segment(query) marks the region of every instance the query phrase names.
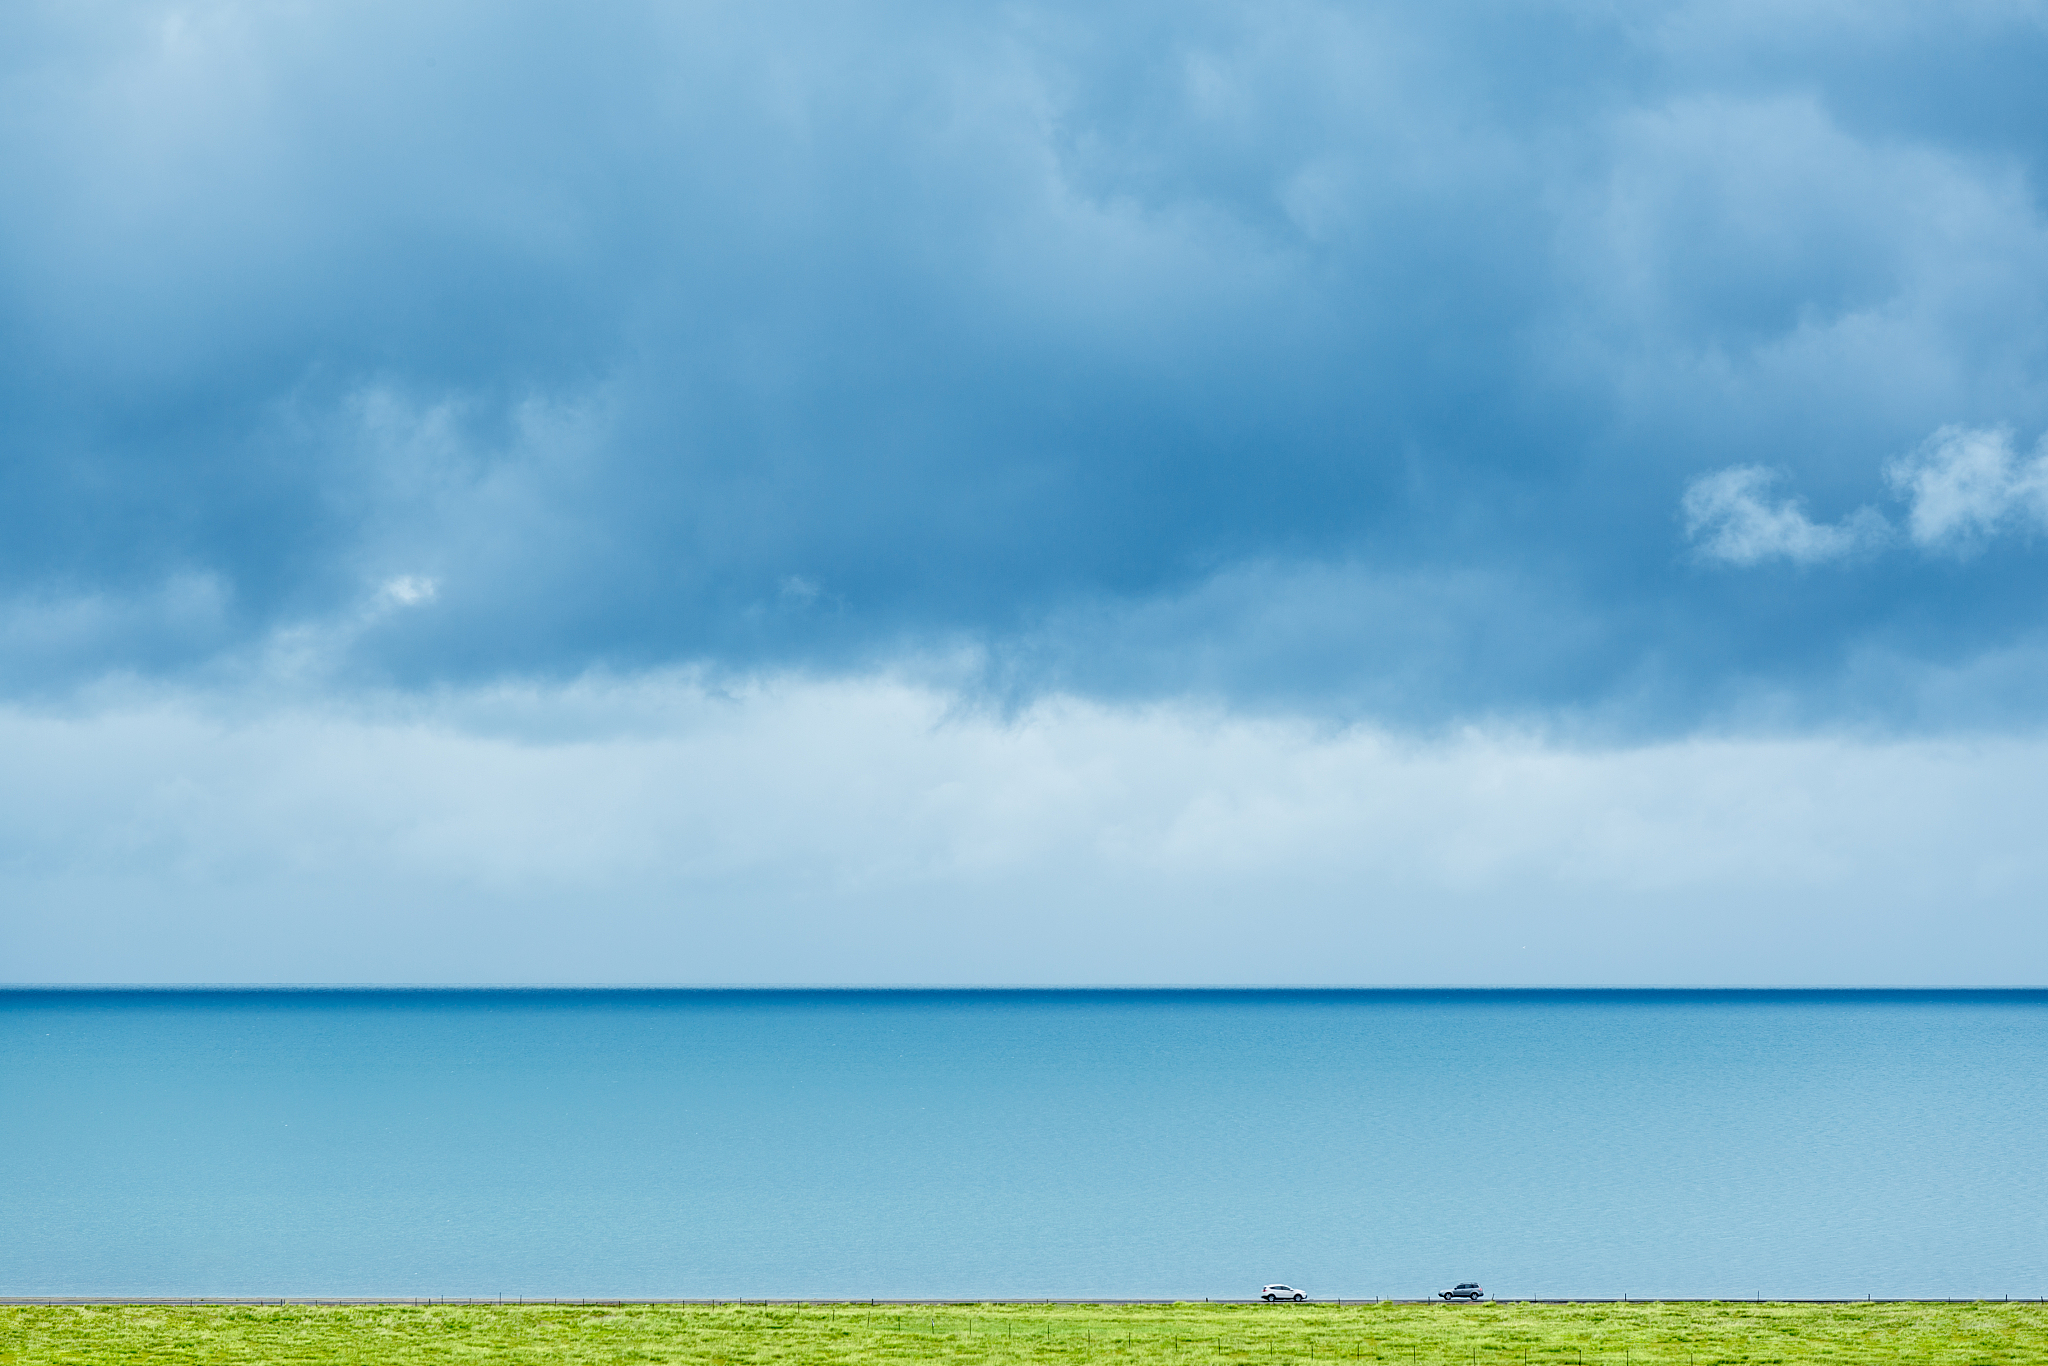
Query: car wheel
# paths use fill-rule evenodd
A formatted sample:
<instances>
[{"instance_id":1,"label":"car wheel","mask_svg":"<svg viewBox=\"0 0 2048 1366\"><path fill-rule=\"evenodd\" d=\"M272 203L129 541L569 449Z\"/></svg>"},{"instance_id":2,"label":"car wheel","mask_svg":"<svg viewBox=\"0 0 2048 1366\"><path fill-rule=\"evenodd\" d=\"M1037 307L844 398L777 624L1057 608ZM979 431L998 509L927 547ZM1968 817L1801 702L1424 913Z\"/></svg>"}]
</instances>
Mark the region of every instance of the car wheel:
<instances>
[{"instance_id":1,"label":"car wheel","mask_svg":"<svg viewBox=\"0 0 2048 1366\"><path fill-rule=\"evenodd\" d=\"M1302 1294L1298 1293L1293 1297L1296 1302L1302 1302L1306 1297Z\"/></svg>"}]
</instances>

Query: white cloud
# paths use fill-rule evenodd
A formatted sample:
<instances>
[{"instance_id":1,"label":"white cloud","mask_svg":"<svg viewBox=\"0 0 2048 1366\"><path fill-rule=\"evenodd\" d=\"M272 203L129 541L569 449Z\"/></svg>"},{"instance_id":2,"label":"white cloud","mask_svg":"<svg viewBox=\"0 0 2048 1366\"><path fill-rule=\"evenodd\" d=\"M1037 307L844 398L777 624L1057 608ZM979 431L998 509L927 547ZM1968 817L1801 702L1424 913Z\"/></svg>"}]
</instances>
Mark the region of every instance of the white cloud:
<instances>
[{"instance_id":1,"label":"white cloud","mask_svg":"<svg viewBox=\"0 0 2048 1366\"><path fill-rule=\"evenodd\" d=\"M2048 437L2044 437L2033 458L2022 462L2014 453L2010 428L1972 428L1952 424L1937 430L1915 453L1887 467L1888 482L1911 506L1906 526L1915 545L1965 554L2002 530L2014 525L2048 527Z\"/></svg>"},{"instance_id":2,"label":"white cloud","mask_svg":"<svg viewBox=\"0 0 2048 1366\"><path fill-rule=\"evenodd\" d=\"M2048 435L2044 435L2030 459L2017 456L2010 427L1974 428L1952 423L1937 430L1912 454L1885 466L1885 477L1893 492L1908 505L1905 528L1912 544L1923 550L1967 555L2008 530L2048 529ZM1768 500L1778 473L1760 466L1735 466L1694 479L1681 504L1688 535L1703 556L1745 566L1776 558L1812 563L1841 557L1889 539L1892 528L1880 514L1865 506L1839 524L1815 523L1795 499Z\"/></svg>"},{"instance_id":3,"label":"white cloud","mask_svg":"<svg viewBox=\"0 0 2048 1366\"><path fill-rule=\"evenodd\" d=\"M1769 502L1766 497L1778 474L1760 466L1738 466L1702 476L1689 485L1681 504L1688 535L1707 557L1745 566L1780 557L1799 563L1813 563L1841 557L1882 540L1888 533L1888 524L1873 509L1861 508L1840 524L1817 523L1808 518L1796 498Z\"/></svg>"},{"instance_id":4,"label":"white cloud","mask_svg":"<svg viewBox=\"0 0 2048 1366\"><path fill-rule=\"evenodd\" d=\"M404 575L391 578L383 584L382 593L388 600L401 606L413 606L431 602L438 594L438 584L434 579L420 576Z\"/></svg>"},{"instance_id":5,"label":"white cloud","mask_svg":"<svg viewBox=\"0 0 2048 1366\"><path fill-rule=\"evenodd\" d=\"M554 689L505 688L371 702L270 704L255 695L143 694L79 712L0 708L0 767L38 780L0 787L0 979L31 980L914 982L2037 982L2048 959L2048 861L2030 815L2048 804L2048 740L2007 736L1996 743L1691 740L1619 750L1576 750L1501 731L1424 742L1169 706L1127 710L1056 697L1011 720L958 712L950 694L883 678L776 682L723 691L675 675Z\"/></svg>"}]
</instances>

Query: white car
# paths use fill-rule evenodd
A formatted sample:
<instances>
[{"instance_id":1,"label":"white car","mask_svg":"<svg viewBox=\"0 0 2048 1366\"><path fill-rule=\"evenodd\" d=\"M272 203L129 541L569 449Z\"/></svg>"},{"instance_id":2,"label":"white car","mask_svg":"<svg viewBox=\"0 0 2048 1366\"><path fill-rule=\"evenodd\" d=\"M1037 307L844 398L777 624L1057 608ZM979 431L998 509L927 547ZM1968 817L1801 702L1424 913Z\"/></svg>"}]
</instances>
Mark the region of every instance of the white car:
<instances>
[{"instance_id":1,"label":"white car","mask_svg":"<svg viewBox=\"0 0 2048 1366\"><path fill-rule=\"evenodd\" d=\"M1439 1298L1449 1301L1458 1300L1476 1302L1484 1298L1485 1293L1478 1283L1459 1283L1455 1288L1439 1293Z\"/></svg>"},{"instance_id":2,"label":"white car","mask_svg":"<svg viewBox=\"0 0 2048 1366\"><path fill-rule=\"evenodd\" d=\"M1303 1301L1307 1298L1304 1293L1284 1284L1265 1285L1261 1292L1261 1298L1268 1302L1280 1300Z\"/></svg>"}]
</instances>

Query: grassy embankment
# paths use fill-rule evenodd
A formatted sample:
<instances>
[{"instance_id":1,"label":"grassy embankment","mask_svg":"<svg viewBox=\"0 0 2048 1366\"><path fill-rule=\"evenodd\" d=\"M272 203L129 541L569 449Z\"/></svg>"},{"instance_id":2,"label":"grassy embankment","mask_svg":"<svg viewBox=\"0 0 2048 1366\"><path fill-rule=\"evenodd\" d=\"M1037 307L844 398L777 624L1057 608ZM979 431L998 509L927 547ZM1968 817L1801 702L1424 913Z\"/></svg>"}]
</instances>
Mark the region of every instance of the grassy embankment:
<instances>
[{"instance_id":1,"label":"grassy embankment","mask_svg":"<svg viewBox=\"0 0 2048 1366\"><path fill-rule=\"evenodd\" d=\"M1223 1306L1118 1307L994 1305L935 1308L591 1306L277 1307L0 1307L0 1365L52 1366L58 1363L424 1363L692 1363L698 1366L928 1362L946 1366L1061 1366L1082 1361L1138 1366L1300 1366L1381 1363L1385 1366L1732 1366L1736 1363L1936 1363L1953 1366L2048 1362L2048 1308L2029 1303L1761 1305L1738 1303L1701 1305Z\"/></svg>"}]
</instances>

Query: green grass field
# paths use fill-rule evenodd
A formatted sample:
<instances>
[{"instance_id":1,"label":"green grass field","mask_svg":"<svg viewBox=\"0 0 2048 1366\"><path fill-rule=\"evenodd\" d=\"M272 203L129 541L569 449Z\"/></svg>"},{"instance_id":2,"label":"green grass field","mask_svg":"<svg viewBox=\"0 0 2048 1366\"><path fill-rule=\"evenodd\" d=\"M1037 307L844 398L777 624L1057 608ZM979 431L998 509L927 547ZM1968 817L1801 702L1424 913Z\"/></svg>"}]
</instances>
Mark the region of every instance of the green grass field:
<instances>
[{"instance_id":1,"label":"green grass field","mask_svg":"<svg viewBox=\"0 0 2048 1366\"><path fill-rule=\"evenodd\" d=\"M699 1363L710 1366L762 1363L1020 1363L1117 1362L1131 1366L1259 1363L1264 1366L1358 1363L1417 1366L1633 1366L1719 1366L1724 1363L2048 1363L2048 1307L1990 1303L1783 1305L1769 1304L1230 1306L1195 1304L1149 1307L987 1305L932 1308L600 1306L264 1307L0 1307L0 1363L209 1363Z\"/></svg>"}]
</instances>

